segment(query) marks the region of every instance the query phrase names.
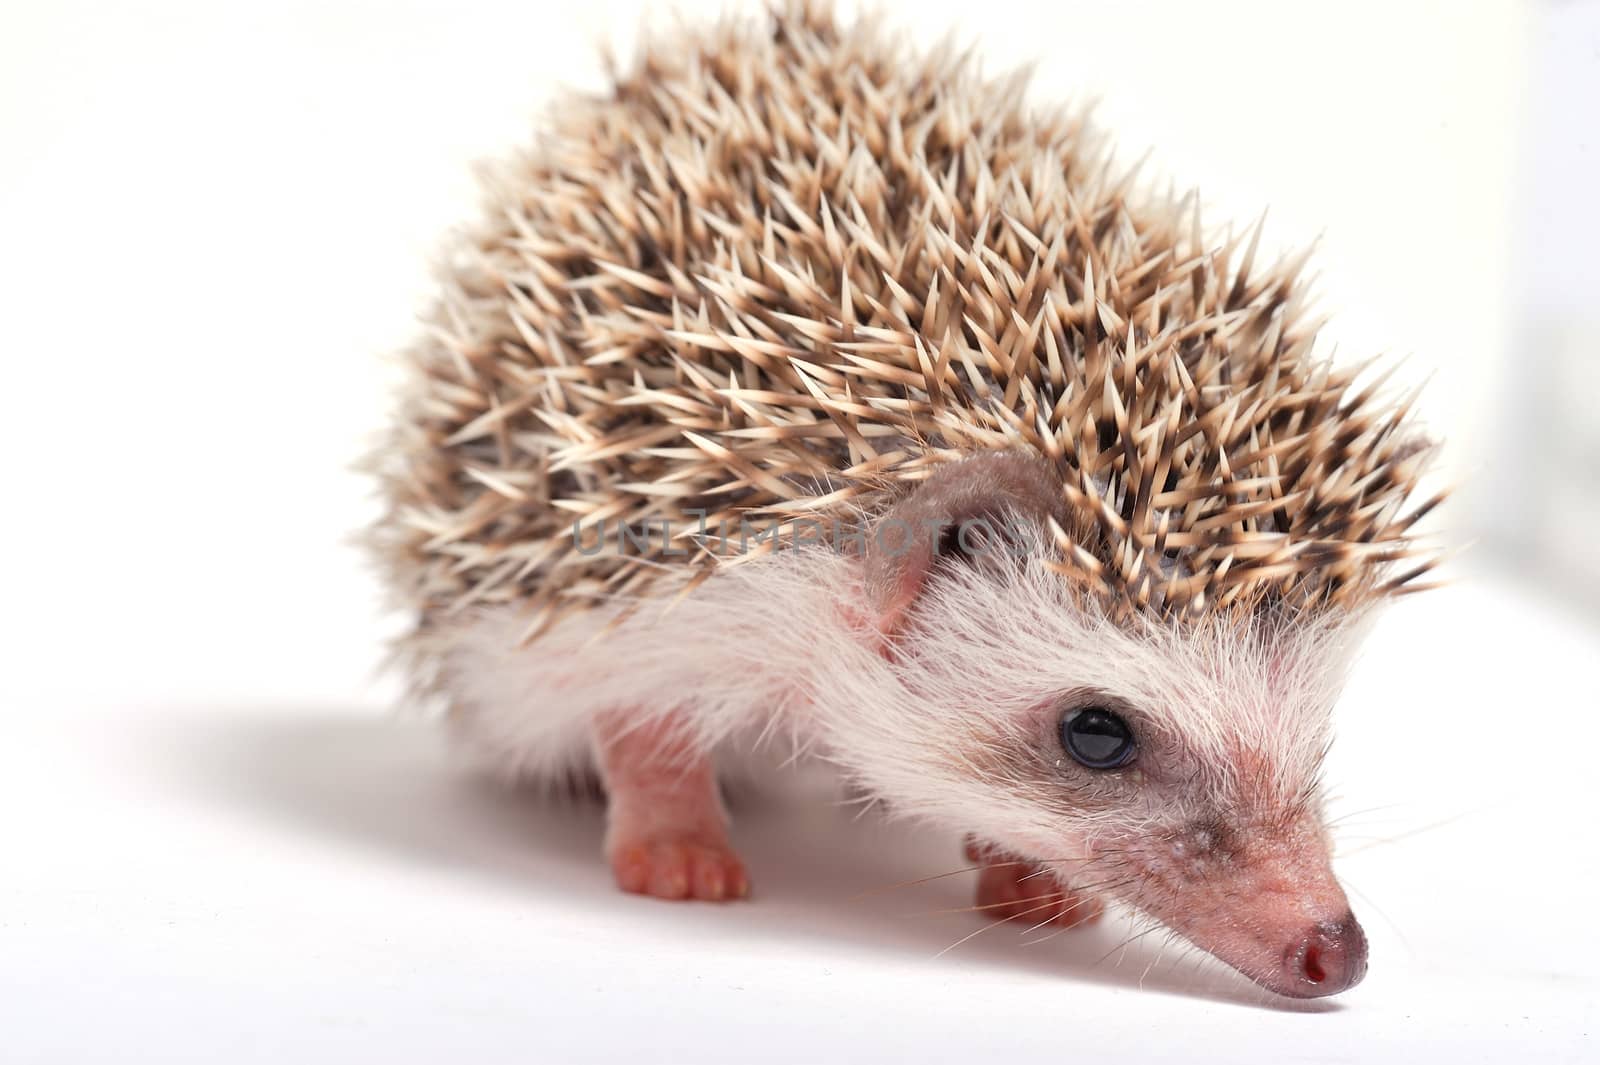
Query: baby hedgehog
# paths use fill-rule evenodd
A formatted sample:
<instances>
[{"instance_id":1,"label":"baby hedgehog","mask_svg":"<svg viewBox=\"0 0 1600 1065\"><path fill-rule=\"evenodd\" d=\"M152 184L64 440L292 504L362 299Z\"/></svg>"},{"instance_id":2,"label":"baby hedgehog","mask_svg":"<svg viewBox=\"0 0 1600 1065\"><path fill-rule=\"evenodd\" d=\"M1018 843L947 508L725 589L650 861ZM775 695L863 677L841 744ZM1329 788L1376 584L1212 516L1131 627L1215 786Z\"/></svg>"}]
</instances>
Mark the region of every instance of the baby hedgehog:
<instances>
[{"instance_id":1,"label":"baby hedgehog","mask_svg":"<svg viewBox=\"0 0 1600 1065\"><path fill-rule=\"evenodd\" d=\"M1066 926L1095 918L1113 900L1155 919L1275 993L1319 997L1352 987L1366 970L1366 940L1331 869L1319 784L1333 701L1366 621L1434 564L1413 528L1434 503L1414 491L1433 451L1402 403L1315 354L1299 260L1259 267L1256 237L1207 241L1194 200L1137 191L1078 112L1025 107L1023 77L988 80L949 48L920 56L871 23L841 24L818 3L797 3L648 46L607 96L564 100L533 150L490 175L486 217L451 249L437 305L407 359L413 382L377 461L388 507L373 536L393 591L418 620L400 648L418 693L441 703L465 747L515 775L557 782L597 774L609 800L606 854L622 889L667 898L743 898L749 880L728 839L718 777L762 744L827 761L859 794L966 835L985 913Z\"/></svg>"}]
</instances>

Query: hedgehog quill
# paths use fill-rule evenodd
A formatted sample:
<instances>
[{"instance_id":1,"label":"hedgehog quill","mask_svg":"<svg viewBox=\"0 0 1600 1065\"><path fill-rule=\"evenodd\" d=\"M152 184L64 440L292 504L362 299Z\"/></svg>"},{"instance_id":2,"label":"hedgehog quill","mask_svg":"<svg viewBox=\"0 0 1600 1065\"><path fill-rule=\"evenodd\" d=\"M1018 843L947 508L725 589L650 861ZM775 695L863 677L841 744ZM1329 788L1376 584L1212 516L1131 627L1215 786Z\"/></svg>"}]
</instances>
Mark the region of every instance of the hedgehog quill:
<instances>
[{"instance_id":1,"label":"hedgehog quill","mask_svg":"<svg viewBox=\"0 0 1600 1065\"><path fill-rule=\"evenodd\" d=\"M620 888L669 899L733 900L749 893L748 873L730 844L718 775L762 743L825 760L866 796L965 835L988 914L1065 927L1095 919L1109 900L1154 919L1274 993L1305 998L1345 991L1365 974L1367 941L1331 868L1320 781L1333 701L1374 610L1423 584L1435 561L1415 525L1439 501L1418 489L1436 448L1370 371L1318 356L1299 259L1261 265L1256 230L1220 237L1202 227L1197 200L1142 191L1079 112L1026 106L1022 77L988 79L950 50L919 54L874 23L840 24L823 4L798 3L652 42L606 96L566 100L532 150L489 174L485 216L453 246L393 429L375 459L388 505L372 538L395 596L417 619L400 649L418 695L442 703L459 742L506 773L551 783L597 774L609 799L605 850Z\"/></svg>"}]
</instances>

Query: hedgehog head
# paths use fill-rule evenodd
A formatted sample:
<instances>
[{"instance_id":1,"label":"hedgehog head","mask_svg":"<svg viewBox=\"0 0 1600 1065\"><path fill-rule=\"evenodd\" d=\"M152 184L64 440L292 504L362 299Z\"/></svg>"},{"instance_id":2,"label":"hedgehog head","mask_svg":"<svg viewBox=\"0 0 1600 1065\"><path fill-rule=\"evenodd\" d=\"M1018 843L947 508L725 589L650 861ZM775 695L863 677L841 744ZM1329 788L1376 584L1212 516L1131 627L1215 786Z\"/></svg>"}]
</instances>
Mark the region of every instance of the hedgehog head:
<instances>
[{"instance_id":1,"label":"hedgehog head","mask_svg":"<svg viewBox=\"0 0 1600 1065\"><path fill-rule=\"evenodd\" d=\"M851 735L852 757L876 776L869 786L904 806L1048 866L1071 888L1122 900L1278 993L1307 997L1343 991L1365 973L1365 938L1330 867L1320 772L1330 740L1329 714L1376 600L1332 593L1288 595L1283 578L1199 610L1143 595L1146 584L1116 588L1087 585L1058 534L1084 535L1050 462L1036 454L992 453L949 466L883 513L861 564L865 599L882 635L882 667L859 671L861 689L840 693L861 712L865 736ZM1295 571L1300 587L1322 580L1384 587L1383 563L1364 573L1339 557L1330 576L1308 567ZM918 529L922 542L903 547L903 528ZM1098 558L1102 578L1120 571Z\"/></svg>"}]
</instances>

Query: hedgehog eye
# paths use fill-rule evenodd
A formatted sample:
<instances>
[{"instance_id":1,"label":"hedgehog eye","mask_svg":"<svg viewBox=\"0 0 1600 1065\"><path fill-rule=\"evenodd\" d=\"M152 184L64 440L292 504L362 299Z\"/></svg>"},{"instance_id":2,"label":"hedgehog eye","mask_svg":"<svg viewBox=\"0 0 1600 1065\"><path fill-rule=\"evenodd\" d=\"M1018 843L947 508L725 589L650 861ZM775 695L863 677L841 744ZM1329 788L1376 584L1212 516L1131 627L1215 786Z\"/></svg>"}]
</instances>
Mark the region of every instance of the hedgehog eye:
<instances>
[{"instance_id":1,"label":"hedgehog eye","mask_svg":"<svg viewBox=\"0 0 1600 1065\"><path fill-rule=\"evenodd\" d=\"M1136 751L1136 745L1131 729L1119 715L1103 707L1086 707L1068 712L1063 718L1060 727L1061 742L1066 751L1078 762L1088 768L1102 770L1120 767L1131 761Z\"/></svg>"}]
</instances>

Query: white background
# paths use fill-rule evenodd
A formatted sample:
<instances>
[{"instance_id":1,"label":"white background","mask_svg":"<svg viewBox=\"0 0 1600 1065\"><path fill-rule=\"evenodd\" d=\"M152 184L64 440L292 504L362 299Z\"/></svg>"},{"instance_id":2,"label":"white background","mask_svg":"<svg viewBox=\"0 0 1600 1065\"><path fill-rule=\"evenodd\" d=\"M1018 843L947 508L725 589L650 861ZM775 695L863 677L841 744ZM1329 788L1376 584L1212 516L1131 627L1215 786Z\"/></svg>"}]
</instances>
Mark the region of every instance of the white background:
<instances>
[{"instance_id":1,"label":"white background","mask_svg":"<svg viewBox=\"0 0 1600 1065\"><path fill-rule=\"evenodd\" d=\"M1490 535L1455 571L1456 586L1397 608L1383 623L1344 701L1335 776L1344 872L1374 944L1370 978L1341 999L1293 1009L1150 937L1119 950L1121 924L1039 941L999 926L941 953L982 926L967 914L928 914L968 902L964 876L862 894L960 866L954 840L848 817L815 797L744 810L736 828L758 895L740 907L675 906L615 895L598 855L599 813L551 810L464 779L447 765L427 724L392 716L393 685L373 677L390 619L347 536L373 513L367 486L347 469L386 412L386 355L407 341L439 235L473 209L470 161L521 143L560 83L599 88L597 41L630 42L644 8L638 3L78 3L0 10L0 468L4 497L0 690L0 1056L19 1061L985 1060L1003 1053L1094 1060L1589 1060L1596 1054L1594 753L1600 628L1580 598L1539 583L1583 537L1518 539L1531 471L1554 469L1510 399L1527 380L1529 321L1554 330L1592 368L1595 131L1600 27L1595 4L886 4L922 38L957 24L994 66L1037 58L1040 95L1097 94L1130 159L1152 146L1151 171L1201 185L1222 214L1248 220L1270 202L1269 239L1288 247L1323 234L1321 289L1341 351L1409 354L1406 378L1435 374L1426 408L1472 488L1447 519L1453 536ZM1571 422L1592 433L1592 392Z\"/></svg>"}]
</instances>

